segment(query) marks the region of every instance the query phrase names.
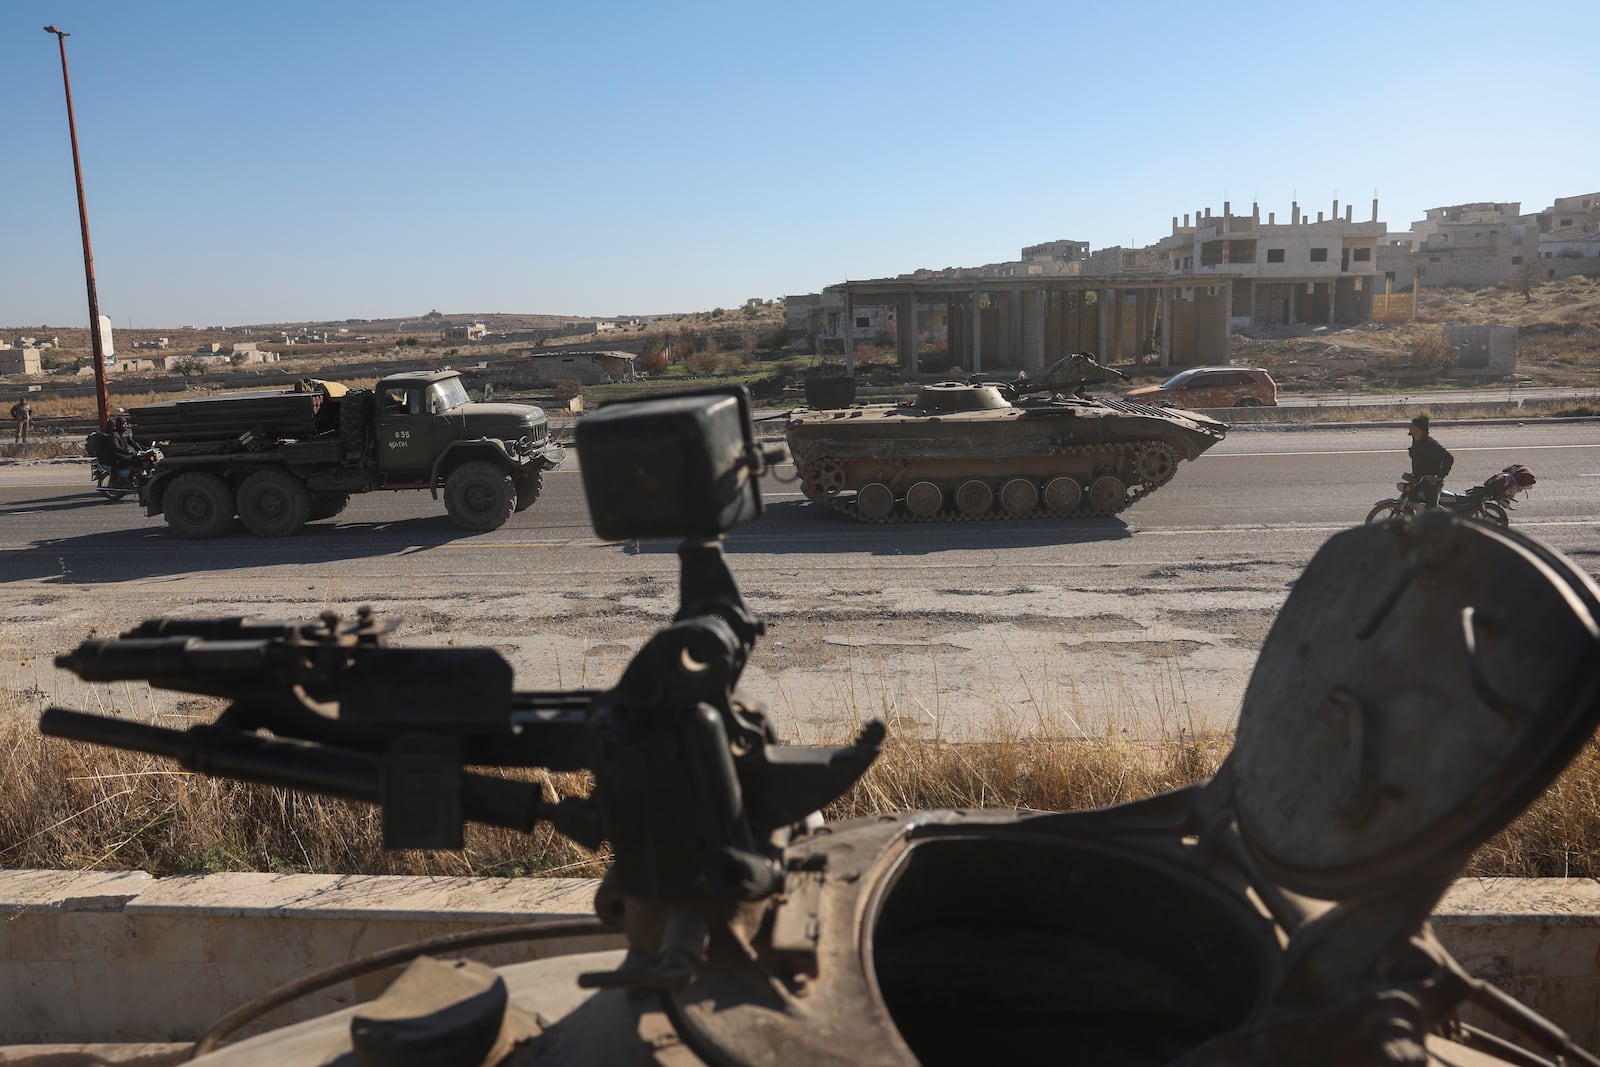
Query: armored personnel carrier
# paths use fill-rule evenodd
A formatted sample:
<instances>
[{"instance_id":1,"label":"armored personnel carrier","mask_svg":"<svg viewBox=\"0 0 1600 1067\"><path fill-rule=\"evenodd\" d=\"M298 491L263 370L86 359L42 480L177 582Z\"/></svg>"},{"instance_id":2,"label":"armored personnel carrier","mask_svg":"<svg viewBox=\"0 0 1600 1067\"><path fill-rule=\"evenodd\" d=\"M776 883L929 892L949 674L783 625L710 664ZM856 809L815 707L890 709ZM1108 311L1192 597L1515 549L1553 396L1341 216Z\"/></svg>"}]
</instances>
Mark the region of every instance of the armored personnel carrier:
<instances>
[{"instance_id":1,"label":"armored personnel carrier","mask_svg":"<svg viewBox=\"0 0 1600 1067\"><path fill-rule=\"evenodd\" d=\"M920 386L914 398L897 404L869 404L829 410L804 409L790 415L786 437L806 497L864 522L888 522L1096 516L1114 515L1171 480L1182 460L1193 460L1224 437L1228 425L1194 412L1088 396L1081 387L1115 372L1079 355L1059 362L1037 383L1023 378L1007 385L952 381Z\"/></svg>"}]
</instances>

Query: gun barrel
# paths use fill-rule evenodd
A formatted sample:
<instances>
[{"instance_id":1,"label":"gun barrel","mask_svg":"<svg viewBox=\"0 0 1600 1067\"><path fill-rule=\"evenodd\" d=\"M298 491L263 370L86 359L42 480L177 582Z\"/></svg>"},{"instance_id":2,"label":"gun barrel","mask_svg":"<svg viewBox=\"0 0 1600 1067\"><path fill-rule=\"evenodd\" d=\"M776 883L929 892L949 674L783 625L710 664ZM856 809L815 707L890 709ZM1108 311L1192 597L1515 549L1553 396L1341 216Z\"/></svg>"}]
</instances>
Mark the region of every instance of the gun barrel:
<instances>
[{"instance_id":1,"label":"gun barrel","mask_svg":"<svg viewBox=\"0 0 1600 1067\"><path fill-rule=\"evenodd\" d=\"M181 760L191 746L185 732L171 728L84 713L51 706L41 716L39 722L40 731L46 735L170 757Z\"/></svg>"},{"instance_id":2,"label":"gun barrel","mask_svg":"<svg viewBox=\"0 0 1600 1067\"><path fill-rule=\"evenodd\" d=\"M73 652L56 657L56 666L71 671L86 681L144 680L259 670L269 661L268 642L261 640L205 640L190 636L175 637L95 639L84 642Z\"/></svg>"}]
</instances>

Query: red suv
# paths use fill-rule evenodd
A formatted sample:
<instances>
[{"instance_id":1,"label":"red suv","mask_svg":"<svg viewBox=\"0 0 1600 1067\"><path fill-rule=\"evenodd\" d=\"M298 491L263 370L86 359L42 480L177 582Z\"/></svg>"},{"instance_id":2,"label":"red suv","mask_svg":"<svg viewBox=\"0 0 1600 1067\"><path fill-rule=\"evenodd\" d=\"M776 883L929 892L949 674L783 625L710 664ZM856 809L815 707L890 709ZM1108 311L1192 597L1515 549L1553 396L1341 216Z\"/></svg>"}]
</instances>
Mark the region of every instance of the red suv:
<instances>
[{"instance_id":1,"label":"red suv","mask_svg":"<svg viewBox=\"0 0 1600 1067\"><path fill-rule=\"evenodd\" d=\"M1276 406L1277 387L1270 375L1263 369L1239 367L1197 367L1184 370L1161 384L1134 389L1124 396L1127 400L1161 406L1189 408L1206 408Z\"/></svg>"}]
</instances>

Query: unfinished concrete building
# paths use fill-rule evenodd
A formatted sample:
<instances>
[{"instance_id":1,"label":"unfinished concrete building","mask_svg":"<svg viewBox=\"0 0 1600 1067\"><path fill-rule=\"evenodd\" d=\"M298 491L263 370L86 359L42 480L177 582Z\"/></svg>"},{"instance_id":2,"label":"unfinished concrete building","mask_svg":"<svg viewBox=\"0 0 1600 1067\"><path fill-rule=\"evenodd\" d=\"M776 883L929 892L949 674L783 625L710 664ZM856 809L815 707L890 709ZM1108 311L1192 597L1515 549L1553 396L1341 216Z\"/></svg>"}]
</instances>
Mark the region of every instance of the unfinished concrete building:
<instances>
[{"instance_id":1,"label":"unfinished concrete building","mask_svg":"<svg viewBox=\"0 0 1600 1067\"><path fill-rule=\"evenodd\" d=\"M1600 192L1556 199L1553 205L1535 216L1538 232L1537 252L1539 260L1537 277L1541 280L1555 280L1576 275L1600 277Z\"/></svg>"},{"instance_id":2,"label":"unfinished concrete building","mask_svg":"<svg viewBox=\"0 0 1600 1067\"><path fill-rule=\"evenodd\" d=\"M931 366L967 373L1039 371L1071 352L1092 351L1104 362L1133 362L1145 357L1163 364L1226 362L1229 342L1227 297L1169 279L1163 262L1148 250L1112 248L1089 254L1087 242L1059 241L1024 249L1023 260L981 267L923 270L896 278L846 282L824 290L821 305L839 304L842 322L868 321L874 309L892 330L899 364L914 373L922 369L925 354ZM843 336L846 364L853 369L855 338L852 330ZM1164 335L1159 322L1175 323ZM1174 347L1173 337L1185 337L1182 347Z\"/></svg>"},{"instance_id":3,"label":"unfinished concrete building","mask_svg":"<svg viewBox=\"0 0 1600 1067\"><path fill-rule=\"evenodd\" d=\"M1260 325L1358 324L1370 320L1377 270L1377 249L1387 230L1378 219L1378 201L1373 199L1370 220L1357 223L1348 204L1341 219L1338 200L1333 200L1331 216L1318 212L1314 221L1294 201L1288 222L1280 225L1272 212L1263 223L1257 203L1248 215L1234 215L1228 202L1219 216L1207 210L1172 220L1172 233L1154 247L1168 265L1168 276L1186 279L1185 286L1205 287L1208 296L1226 295L1231 304L1230 314ZM1180 318L1172 323L1179 349L1186 346Z\"/></svg>"}]
</instances>

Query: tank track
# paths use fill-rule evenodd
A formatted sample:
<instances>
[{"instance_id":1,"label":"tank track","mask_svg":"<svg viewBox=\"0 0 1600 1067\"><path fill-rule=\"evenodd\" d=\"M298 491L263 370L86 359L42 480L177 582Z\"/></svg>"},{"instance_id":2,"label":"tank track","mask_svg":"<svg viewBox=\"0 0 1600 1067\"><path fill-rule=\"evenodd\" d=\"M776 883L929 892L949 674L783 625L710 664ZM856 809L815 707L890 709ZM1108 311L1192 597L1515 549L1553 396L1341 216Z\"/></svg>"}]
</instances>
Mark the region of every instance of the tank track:
<instances>
[{"instance_id":1,"label":"tank track","mask_svg":"<svg viewBox=\"0 0 1600 1067\"><path fill-rule=\"evenodd\" d=\"M797 472L805 497L859 522L878 524L958 522L1060 518L1107 517L1119 513L1165 484L1174 476L1180 461L1176 449L1168 443L1152 439L1103 444L1068 446L1057 451L1057 457L1081 459L1092 465L1109 465L1113 471L1126 470L1138 478L1141 465L1147 468L1145 477L1128 483L1123 504L1108 511L1095 510L1089 498L1088 486L1083 486L1083 501L1071 512L1058 513L1046 508L1041 501L1032 511L1020 514L1005 512L995 504L983 513L968 515L952 508L948 496L935 514L923 518L906 512L903 500L898 500L890 514L880 517L867 517L860 513L854 496L842 500L838 489L831 493L817 487L816 472L833 473L826 468L831 462L841 477L843 472L831 457L819 456L803 461ZM1159 456L1155 461L1144 460L1149 455Z\"/></svg>"}]
</instances>

